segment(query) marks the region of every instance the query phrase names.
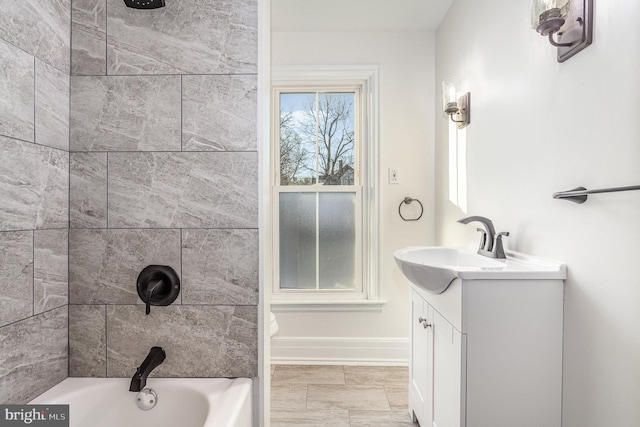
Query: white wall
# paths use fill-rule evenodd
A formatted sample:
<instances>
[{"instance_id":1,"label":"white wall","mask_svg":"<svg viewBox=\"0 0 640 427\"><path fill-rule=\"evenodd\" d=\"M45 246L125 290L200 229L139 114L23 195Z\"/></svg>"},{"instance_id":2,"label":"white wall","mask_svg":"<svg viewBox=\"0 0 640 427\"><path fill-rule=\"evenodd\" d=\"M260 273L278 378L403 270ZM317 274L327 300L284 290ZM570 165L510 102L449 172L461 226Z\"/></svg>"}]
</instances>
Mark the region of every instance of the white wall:
<instances>
[{"instance_id":1,"label":"white wall","mask_svg":"<svg viewBox=\"0 0 640 427\"><path fill-rule=\"evenodd\" d=\"M436 86L446 77L468 78L472 96L472 122L467 129L469 188L469 213L491 217L499 230L511 231L506 243L510 249L566 261L569 273L565 291L563 427L637 426L640 421L640 282L637 266L640 259L640 191L591 196L584 206L551 199L551 193L579 186L594 188L640 184L640 54L639 2L632 0L596 1L594 44L563 64L556 63L554 47L530 28L529 1L497 0L457 0L437 32ZM437 212L435 225L439 245L466 245L477 240L475 227L465 227L454 221L464 215L447 201L447 119L438 113L436 123Z\"/></svg>"},{"instance_id":2,"label":"white wall","mask_svg":"<svg viewBox=\"0 0 640 427\"><path fill-rule=\"evenodd\" d=\"M381 270L382 296L387 302L379 312L279 312L274 307L281 330L272 343L272 361L299 360L304 357L327 362L334 358L333 362L386 363L408 363L408 284L395 265L392 255L393 251L404 246L432 244L434 240L433 144L434 136L434 67L433 63L435 34L426 32L352 33L272 33L271 65L380 65L380 84L381 246ZM404 222L397 214L398 205L406 195L420 199L426 208L423 218L417 222ZM399 167L401 184L388 185L387 172L389 166Z\"/></svg>"}]
</instances>

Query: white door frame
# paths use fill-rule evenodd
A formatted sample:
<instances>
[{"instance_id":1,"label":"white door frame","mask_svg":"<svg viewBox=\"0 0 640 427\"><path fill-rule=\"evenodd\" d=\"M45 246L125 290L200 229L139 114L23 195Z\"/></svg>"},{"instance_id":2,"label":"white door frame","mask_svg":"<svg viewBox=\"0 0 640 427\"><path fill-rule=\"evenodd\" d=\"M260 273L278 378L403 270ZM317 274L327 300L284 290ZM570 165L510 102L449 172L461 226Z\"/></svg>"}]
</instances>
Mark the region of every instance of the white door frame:
<instances>
[{"instance_id":1,"label":"white door frame","mask_svg":"<svg viewBox=\"0 0 640 427\"><path fill-rule=\"evenodd\" d=\"M259 381L255 382L254 426L265 427L270 427L270 320L271 258L267 243L271 241L271 208L269 183L270 171L270 41L270 1L258 0L258 71L257 94L258 109L257 126L259 169L259 292L258 319L258 371Z\"/></svg>"}]
</instances>

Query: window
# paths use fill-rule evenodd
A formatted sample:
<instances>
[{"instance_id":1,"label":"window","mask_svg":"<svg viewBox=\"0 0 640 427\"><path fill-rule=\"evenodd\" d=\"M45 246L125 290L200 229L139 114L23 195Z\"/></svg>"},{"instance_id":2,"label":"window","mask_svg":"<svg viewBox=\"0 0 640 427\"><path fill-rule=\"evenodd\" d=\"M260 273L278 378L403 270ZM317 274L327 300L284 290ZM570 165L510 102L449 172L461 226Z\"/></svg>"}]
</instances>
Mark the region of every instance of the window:
<instances>
[{"instance_id":1,"label":"window","mask_svg":"<svg viewBox=\"0 0 640 427\"><path fill-rule=\"evenodd\" d=\"M280 91L279 96L279 185L279 288L294 290L358 290L362 288L357 266L362 221L355 219L361 216L361 187L356 169L360 162L357 126L360 122L356 109L359 93L356 89L339 92L332 91L300 92Z\"/></svg>"},{"instance_id":2,"label":"window","mask_svg":"<svg viewBox=\"0 0 640 427\"><path fill-rule=\"evenodd\" d=\"M377 255L377 193L375 186L377 179L377 149L373 99L375 72L362 79L363 69L356 70L358 78L353 79L353 71L292 69L273 73L272 144L272 163L275 174L272 187L274 280L272 302L311 304L376 300L378 295L376 263Z\"/></svg>"}]
</instances>

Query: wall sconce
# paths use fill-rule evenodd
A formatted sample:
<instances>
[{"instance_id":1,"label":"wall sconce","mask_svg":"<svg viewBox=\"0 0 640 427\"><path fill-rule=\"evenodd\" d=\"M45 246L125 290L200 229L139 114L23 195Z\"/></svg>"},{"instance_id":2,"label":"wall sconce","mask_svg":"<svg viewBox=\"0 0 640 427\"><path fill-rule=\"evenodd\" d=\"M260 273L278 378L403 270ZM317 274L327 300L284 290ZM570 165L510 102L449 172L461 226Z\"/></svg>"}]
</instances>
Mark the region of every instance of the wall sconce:
<instances>
[{"instance_id":1,"label":"wall sconce","mask_svg":"<svg viewBox=\"0 0 640 427\"><path fill-rule=\"evenodd\" d=\"M467 126L470 122L470 92L462 92L463 85L458 81L451 79L442 82L443 110L450 117L453 122L457 123L458 130Z\"/></svg>"},{"instance_id":2,"label":"wall sconce","mask_svg":"<svg viewBox=\"0 0 640 427\"><path fill-rule=\"evenodd\" d=\"M557 54L557 62L564 62L592 43L593 0L531 0L532 26L537 32L544 36L548 36L549 42L558 49ZM553 37L557 33L557 40Z\"/></svg>"}]
</instances>

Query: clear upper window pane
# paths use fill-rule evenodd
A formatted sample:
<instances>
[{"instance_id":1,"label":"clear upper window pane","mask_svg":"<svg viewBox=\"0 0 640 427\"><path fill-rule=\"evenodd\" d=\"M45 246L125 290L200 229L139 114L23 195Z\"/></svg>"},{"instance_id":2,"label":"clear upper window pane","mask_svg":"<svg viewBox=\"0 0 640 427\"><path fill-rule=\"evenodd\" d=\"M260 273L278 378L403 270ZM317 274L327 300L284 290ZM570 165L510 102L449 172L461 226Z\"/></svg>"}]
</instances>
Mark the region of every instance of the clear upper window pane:
<instances>
[{"instance_id":1,"label":"clear upper window pane","mask_svg":"<svg viewBox=\"0 0 640 427\"><path fill-rule=\"evenodd\" d=\"M354 111L355 93L323 92L310 92L308 93L280 93L280 185L313 185L317 183L324 185L355 185L355 115Z\"/></svg>"}]
</instances>

